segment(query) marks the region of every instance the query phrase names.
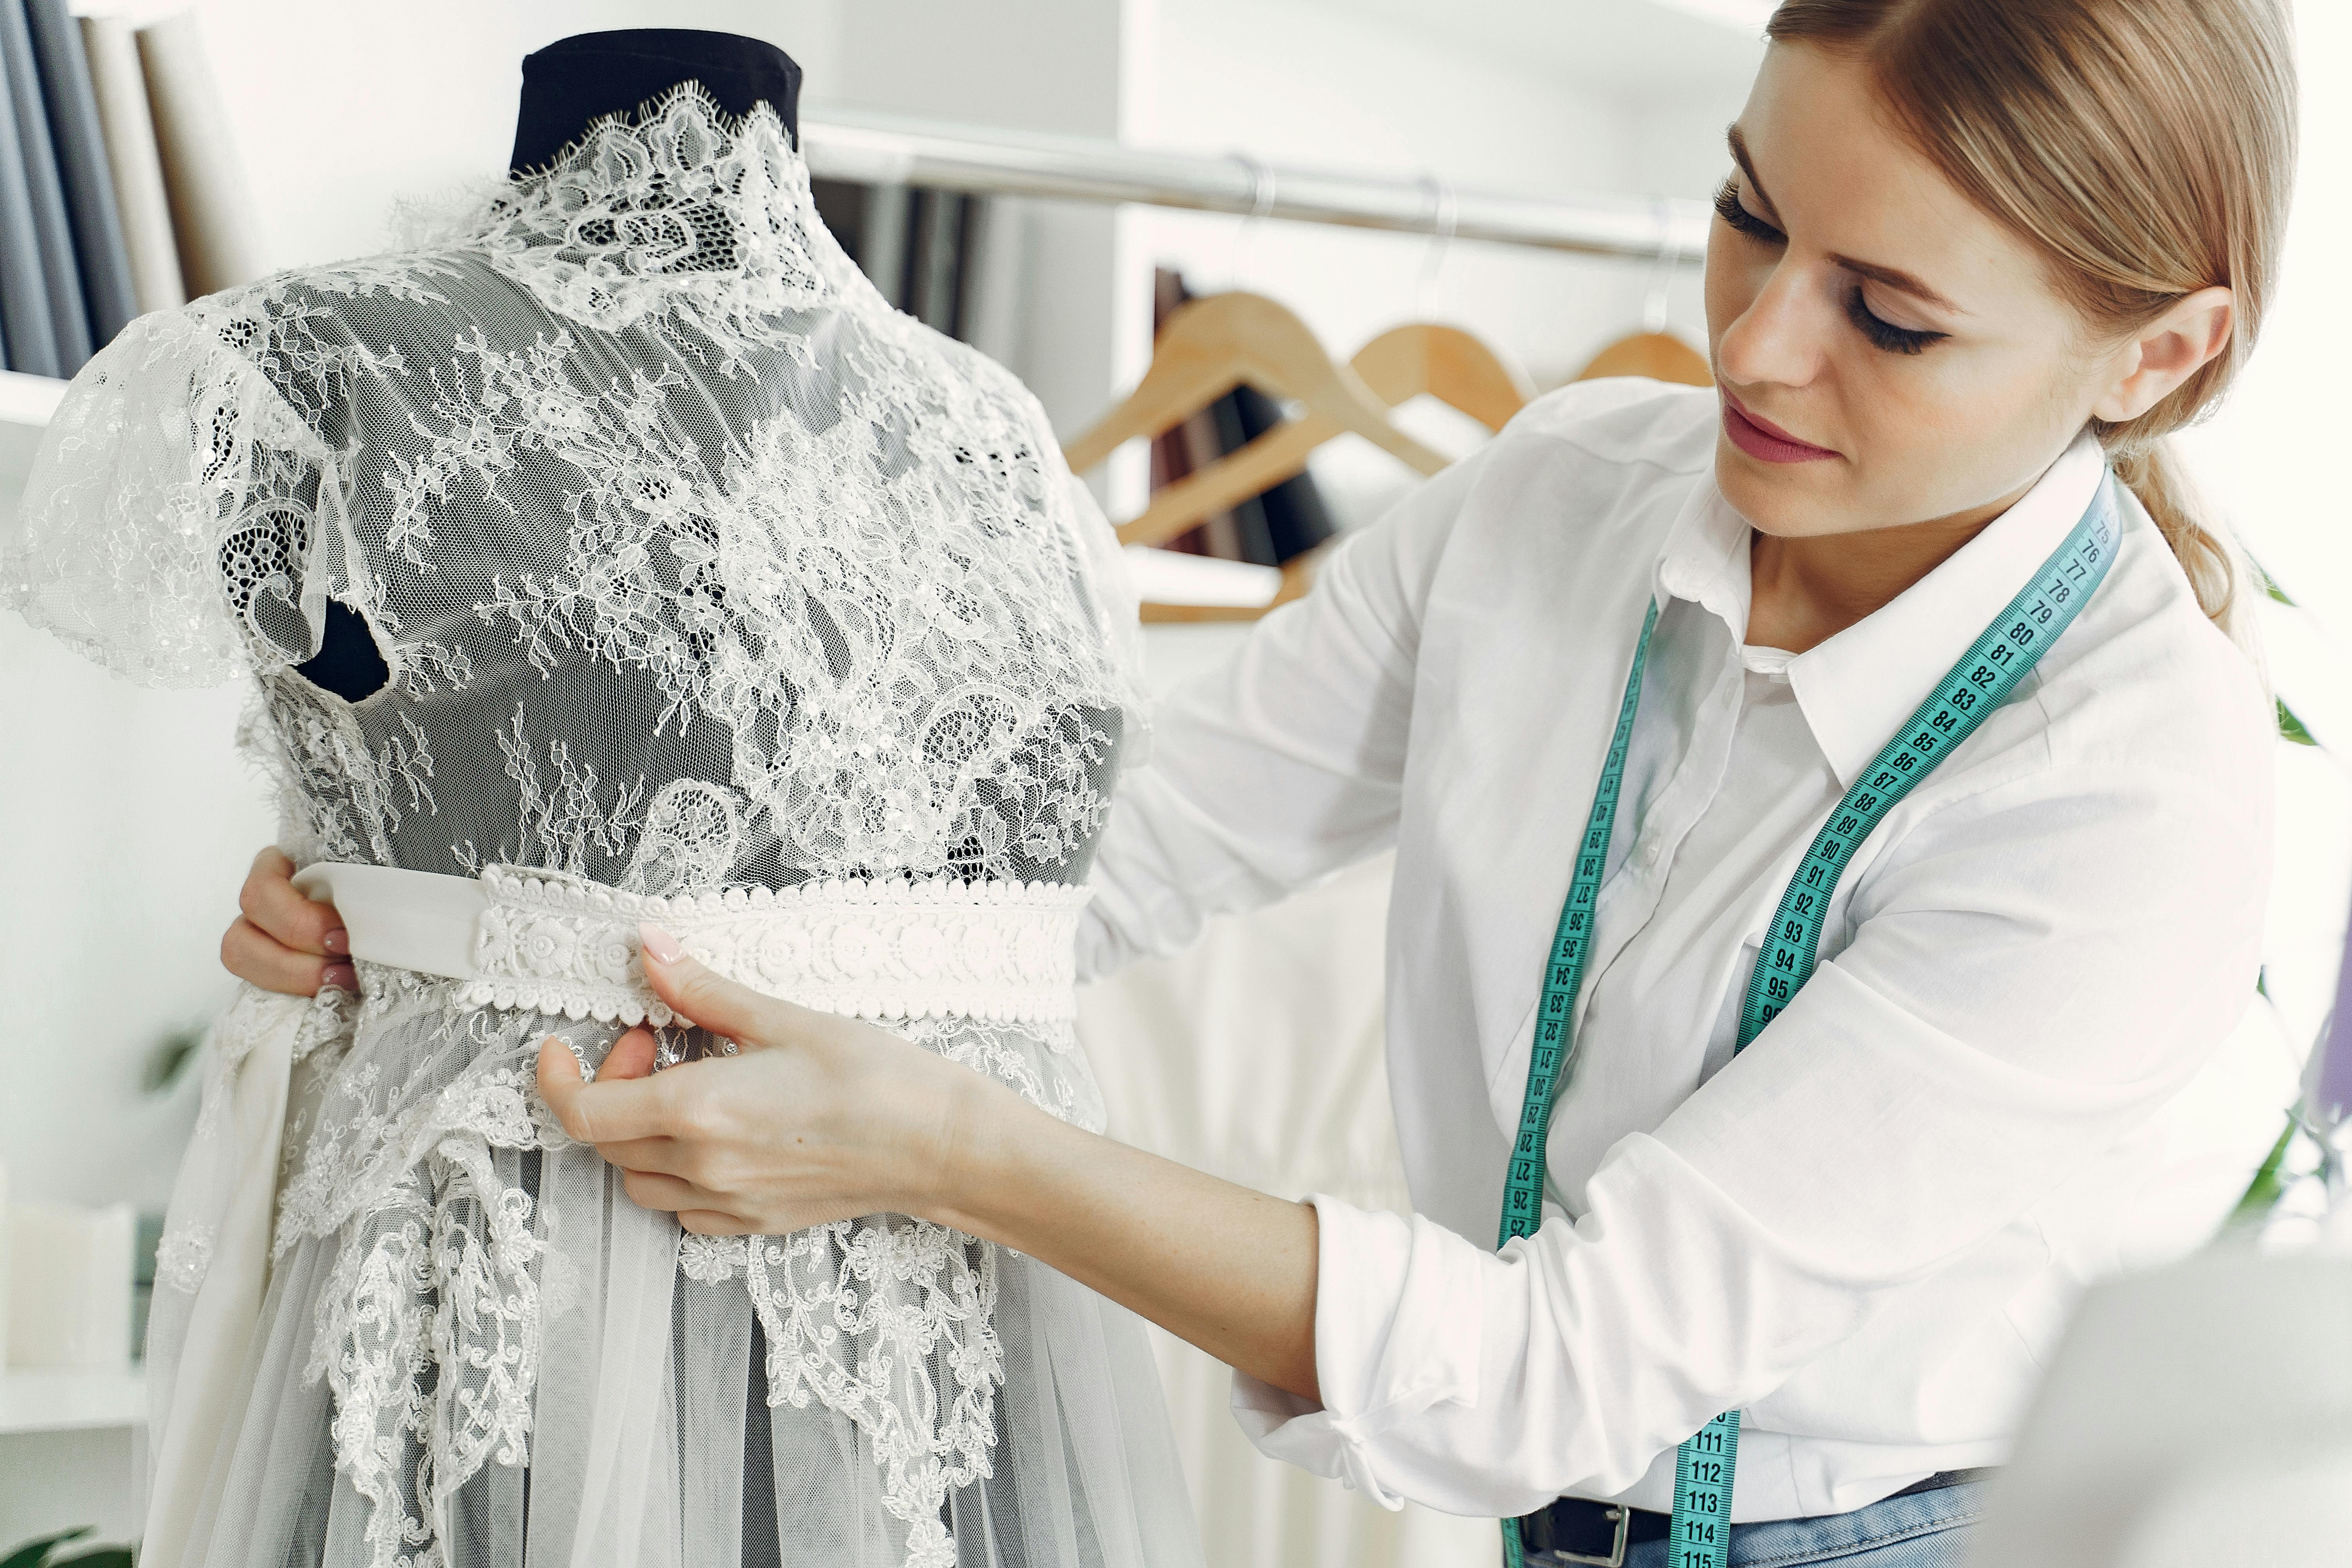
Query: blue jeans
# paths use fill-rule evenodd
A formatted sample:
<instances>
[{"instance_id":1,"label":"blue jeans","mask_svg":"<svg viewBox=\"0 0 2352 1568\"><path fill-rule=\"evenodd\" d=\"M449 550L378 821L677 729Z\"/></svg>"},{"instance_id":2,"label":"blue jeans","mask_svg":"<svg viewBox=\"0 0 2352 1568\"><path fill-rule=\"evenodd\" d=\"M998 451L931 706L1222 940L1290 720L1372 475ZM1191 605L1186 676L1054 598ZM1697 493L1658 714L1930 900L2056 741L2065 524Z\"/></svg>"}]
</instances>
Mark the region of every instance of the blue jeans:
<instances>
[{"instance_id":1,"label":"blue jeans","mask_svg":"<svg viewBox=\"0 0 2352 1568\"><path fill-rule=\"evenodd\" d=\"M1984 1482L1972 1482L1894 1498L1843 1514L1733 1525L1728 1557L1732 1568L1792 1568L1811 1564L1842 1564L1855 1568L1960 1568L1982 1510ZM1669 1568L1671 1542L1653 1541L1629 1547L1624 1568Z\"/></svg>"}]
</instances>

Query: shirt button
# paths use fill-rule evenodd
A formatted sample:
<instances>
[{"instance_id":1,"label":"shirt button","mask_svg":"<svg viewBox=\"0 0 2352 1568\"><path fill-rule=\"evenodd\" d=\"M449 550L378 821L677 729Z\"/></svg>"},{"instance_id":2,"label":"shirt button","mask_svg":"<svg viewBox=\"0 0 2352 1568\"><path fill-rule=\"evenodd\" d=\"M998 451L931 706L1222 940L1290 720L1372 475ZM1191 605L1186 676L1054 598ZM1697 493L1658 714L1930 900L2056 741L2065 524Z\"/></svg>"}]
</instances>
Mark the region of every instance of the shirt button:
<instances>
[{"instance_id":1,"label":"shirt button","mask_svg":"<svg viewBox=\"0 0 2352 1568\"><path fill-rule=\"evenodd\" d=\"M1654 866L1659 858L1661 851L1657 840L1652 839L1643 843L1638 851L1639 863L1646 868Z\"/></svg>"}]
</instances>

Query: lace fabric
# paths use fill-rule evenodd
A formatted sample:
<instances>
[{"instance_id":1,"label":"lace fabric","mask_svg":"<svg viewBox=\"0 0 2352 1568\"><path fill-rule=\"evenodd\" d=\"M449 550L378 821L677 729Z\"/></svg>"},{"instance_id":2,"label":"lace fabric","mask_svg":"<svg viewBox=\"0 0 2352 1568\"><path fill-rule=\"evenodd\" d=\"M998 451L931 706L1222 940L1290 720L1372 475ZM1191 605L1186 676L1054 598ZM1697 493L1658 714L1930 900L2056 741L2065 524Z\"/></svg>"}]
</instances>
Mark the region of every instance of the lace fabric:
<instances>
[{"instance_id":1,"label":"lace fabric","mask_svg":"<svg viewBox=\"0 0 2352 1568\"><path fill-rule=\"evenodd\" d=\"M811 1008L867 1018L958 1016L1003 1022L1067 1021L1075 1016L1076 932L1089 891L1082 885L934 879L806 881L777 894L764 889L660 898L618 892L554 874L525 875L493 867L480 878L487 906L476 921L467 1000L635 1023L671 1024L674 1013L644 985L635 928L646 921L663 927L713 972Z\"/></svg>"},{"instance_id":2,"label":"lace fabric","mask_svg":"<svg viewBox=\"0 0 2352 1568\"><path fill-rule=\"evenodd\" d=\"M803 166L767 109L736 121L688 88L613 121L408 251L288 274L137 321L78 377L50 430L0 565L7 602L115 670L159 685L252 679L246 748L277 782L296 856L507 879L523 908L537 887L726 915L824 882L1079 889L1116 777L1145 736L1132 605L1110 530L1064 467L1036 404L1005 372L887 308L816 221ZM709 1243L629 1203L607 1167L551 1124L532 1089L530 1057L549 1032L599 1061L626 1010L575 1002L604 973L601 923L551 906L512 931L503 990L363 964L361 1005L261 1031L289 1086L269 1281L229 1423L180 1561L410 1565L773 1562L889 1564L1182 1563L1197 1553L1148 1354L1133 1319L1030 1260L920 1221L877 1215L792 1237ZM940 1006L887 1025L1083 1125L1099 1126L1099 1100L1068 1025L1066 939L1044 927L1001 952L961 951ZM167 1363L205 1290L226 1128L203 1124L167 1233L159 1330ZM373 692L329 691L303 673L331 635L331 603L357 615L388 676ZM245 1070L232 1026L215 1037L221 1102Z\"/></svg>"}]
</instances>

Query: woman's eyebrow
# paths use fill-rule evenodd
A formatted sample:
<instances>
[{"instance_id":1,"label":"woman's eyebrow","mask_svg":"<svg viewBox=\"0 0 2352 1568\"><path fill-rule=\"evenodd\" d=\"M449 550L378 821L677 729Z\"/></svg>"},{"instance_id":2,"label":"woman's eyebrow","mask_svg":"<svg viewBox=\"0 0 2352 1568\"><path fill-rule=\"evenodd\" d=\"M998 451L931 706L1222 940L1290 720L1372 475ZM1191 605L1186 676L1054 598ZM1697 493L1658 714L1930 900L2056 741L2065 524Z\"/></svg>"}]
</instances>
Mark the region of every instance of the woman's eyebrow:
<instances>
[{"instance_id":1,"label":"woman's eyebrow","mask_svg":"<svg viewBox=\"0 0 2352 1568\"><path fill-rule=\"evenodd\" d=\"M1832 252L1829 259L1843 269L1909 295L1931 306L1960 316L1970 313L1910 272ZM1727 141L1731 154L1765 214L1778 225L1781 220L1757 173L1742 131L1736 121L1727 129Z\"/></svg>"},{"instance_id":2,"label":"woman's eyebrow","mask_svg":"<svg viewBox=\"0 0 2352 1568\"><path fill-rule=\"evenodd\" d=\"M1741 129L1735 121L1727 128L1727 140L1731 155L1746 179L1749 188L1768 217L1778 219L1777 211L1757 174Z\"/></svg>"},{"instance_id":3,"label":"woman's eyebrow","mask_svg":"<svg viewBox=\"0 0 2352 1568\"><path fill-rule=\"evenodd\" d=\"M1913 274L1832 252L1830 259L1842 268L1912 296L1931 306L1957 315L1967 315L1970 313L1931 288Z\"/></svg>"}]
</instances>

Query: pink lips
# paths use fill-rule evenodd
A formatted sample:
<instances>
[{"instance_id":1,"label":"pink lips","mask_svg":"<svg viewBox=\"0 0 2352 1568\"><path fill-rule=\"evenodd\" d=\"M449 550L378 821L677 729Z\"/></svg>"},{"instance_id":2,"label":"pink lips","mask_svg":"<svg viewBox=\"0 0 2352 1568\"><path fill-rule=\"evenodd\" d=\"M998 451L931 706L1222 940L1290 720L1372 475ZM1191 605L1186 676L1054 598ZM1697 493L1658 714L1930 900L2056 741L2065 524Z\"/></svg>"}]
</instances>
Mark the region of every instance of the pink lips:
<instances>
[{"instance_id":1,"label":"pink lips","mask_svg":"<svg viewBox=\"0 0 2352 1568\"><path fill-rule=\"evenodd\" d=\"M1727 389L1720 389L1723 401L1723 423L1727 436L1742 451L1760 460L1776 463L1801 463L1838 457L1836 452L1796 439L1784 431L1748 411Z\"/></svg>"}]
</instances>

